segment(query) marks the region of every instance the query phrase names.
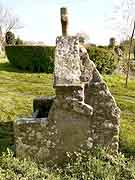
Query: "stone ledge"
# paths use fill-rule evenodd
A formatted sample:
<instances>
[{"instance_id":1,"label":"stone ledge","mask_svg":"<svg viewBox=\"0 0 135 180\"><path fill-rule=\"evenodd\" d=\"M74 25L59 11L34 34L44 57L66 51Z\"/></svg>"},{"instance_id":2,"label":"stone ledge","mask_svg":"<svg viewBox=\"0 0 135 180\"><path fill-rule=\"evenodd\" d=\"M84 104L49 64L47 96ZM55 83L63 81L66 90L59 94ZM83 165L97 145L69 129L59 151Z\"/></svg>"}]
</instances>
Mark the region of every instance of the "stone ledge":
<instances>
[{"instance_id":1,"label":"stone ledge","mask_svg":"<svg viewBox=\"0 0 135 180\"><path fill-rule=\"evenodd\" d=\"M54 89L56 87L78 87L83 88L84 85L79 83L78 84L74 84L70 83L72 84L68 84L64 83L66 84L61 84L53 85Z\"/></svg>"},{"instance_id":2,"label":"stone ledge","mask_svg":"<svg viewBox=\"0 0 135 180\"><path fill-rule=\"evenodd\" d=\"M43 124L47 124L48 122L48 118L19 118L21 119L17 119L15 123L17 125L30 124L38 124L36 123Z\"/></svg>"}]
</instances>

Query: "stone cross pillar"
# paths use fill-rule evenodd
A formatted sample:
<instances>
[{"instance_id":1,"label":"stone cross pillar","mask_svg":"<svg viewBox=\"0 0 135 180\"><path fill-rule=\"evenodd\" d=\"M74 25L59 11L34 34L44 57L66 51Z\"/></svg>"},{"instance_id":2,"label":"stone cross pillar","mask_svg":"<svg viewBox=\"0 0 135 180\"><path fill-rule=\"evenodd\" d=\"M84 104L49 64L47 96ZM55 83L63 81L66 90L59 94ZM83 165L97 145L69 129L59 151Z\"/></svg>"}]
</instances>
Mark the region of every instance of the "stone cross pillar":
<instances>
[{"instance_id":1,"label":"stone cross pillar","mask_svg":"<svg viewBox=\"0 0 135 180\"><path fill-rule=\"evenodd\" d=\"M67 34L68 28L67 30L68 26L68 15L67 8L63 7L62 9L61 7L61 20L62 30L62 34L63 36L67 36Z\"/></svg>"},{"instance_id":2,"label":"stone cross pillar","mask_svg":"<svg viewBox=\"0 0 135 180\"><path fill-rule=\"evenodd\" d=\"M75 36L71 36L67 35L67 30L66 26L67 18L65 9L61 9L62 18L61 16L62 22L62 29L63 35L56 38L56 44L55 53L54 66L54 86L56 94L56 98L52 106L48 117L48 121L52 123L55 128L57 133L55 135L56 141L53 137L53 142L55 143L55 147L53 150L54 157L53 161L55 160L60 161L63 159L66 152L70 152L78 150L82 146L87 146L87 141L89 134L89 127L91 127L91 122L90 118L93 113L93 108L89 105L84 102L84 84L81 80L81 66L80 51L79 38ZM91 141L88 145L91 146Z\"/></svg>"},{"instance_id":3,"label":"stone cross pillar","mask_svg":"<svg viewBox=\"0 0 135 180\"><path fill-rule=\"evenodd\" d=\"M56 97L48 98L50 97L34 99L34 116L31 118L25 118L17 120L15 124L16 157L26 158L29 157L39 162L49 162L50 160L54 163L63 163L65 158L66 152L74 152L81 148L90 149L98 145L100 145L108 148L111 152L116 153L118 152L119 138L120 111L106 84L100 75L94 63L89 58L87 51L84 47L79 45L79 39L75 36L71 36L67 35L67 27L68 23L67 10L66 8L61 8L62 36L57 37L56 44L54 64L54 86L56 94Z\"/></svg>"},{"instance_id":4,"label":"stone cross pillar","mask_svg":"<svg viewBox=\"0 0 135 180\"><path fill-rule=\"evenodd\" d=\"M59 36L61 37L57 37L56 43L55 58L54 78L54 86L76 86L80 85L80 78L81 74L80 65L79 46L79 40L77 37L71 36Z\"/></svg>"},{"instance_id":5,"label":"stone cross pillar","mask_svg":"<svg viewBox=\"0 0 135 180\"><path fill-rule=\"evenodd\" d=\"M80 65L79 46L79 38L74 36L67 36L68 17L67 8L64 8L64 7L60 9L61 15L62 34L62 36L57 37L56 42L55 58L54 79L54 87L59 86L77 86L81 84L80 79L81 74Z\"/></svg>"}]
</instances>

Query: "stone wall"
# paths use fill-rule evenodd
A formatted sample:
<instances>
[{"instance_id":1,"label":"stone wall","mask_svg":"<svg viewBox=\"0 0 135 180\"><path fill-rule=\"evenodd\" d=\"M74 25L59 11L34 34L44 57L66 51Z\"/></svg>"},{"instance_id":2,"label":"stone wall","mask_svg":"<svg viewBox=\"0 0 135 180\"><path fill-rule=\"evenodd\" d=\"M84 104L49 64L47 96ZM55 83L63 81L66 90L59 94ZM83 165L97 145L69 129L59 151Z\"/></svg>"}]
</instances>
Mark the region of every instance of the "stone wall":
<instances>
[{"instance_id":1,"label":"stone wall","mask_svg":"<svg viewBox=\"0 0 135 180\"><path fill-rule=\"evenodd\" d=\"M93 113L91 117L91 121L92 123L90 129L90 136L91 142L93 146L98 145L102 145L116 153L118 152L119 140L119 136L120 116L120 109L118 108L114 98L111 94L108 88L106 83L103 80L101 76L96 68L94 64L89 58L87 51L82 47L80 47L80 59L82 63L82 74L81 78L82 82L86 81L88 82L85 87L84 98L85 96L84 102L89 105L93 108Z\"/></svg>"},{"instance_id":2,"label":"stone wall","mask_svg":"<svg viewBox=\"0 0 135 180\"><path fill-rule=\"evenodd\" d=\"M49 142L46 137L48 136L49 131L47 131L48 126L47 128L48 123L47 118L36 118L38 119L32 118L21 118L23 119L18 119L15 124L15 132L16 138L15 136L16 146L16 156L18 157L25 158L29 158L29 157L36 160L37 161L41 162L45 159L47 158L49 152L48 148L49 146Z\"/></svg>"},{"instance_id":3,"label":"stone wall","mask_svg":"<svg viewBox=\"0 0 135 180\"><path fill-rule=\"evenodd\" d=\"M31 120L27 121L27 119L17 121L15 126L16 136L16 151L18 157L27 157L29 156L37 161L47 161L51 160L54 162L61 162L64 160L66 152L76 151L81 148L90 149L96 145L100 145L110 149L113 153L117 153L118 149L119 135L119 125L120 111L116 104L115 100L111 94L106 84L103 80L96 68L94 63L90 60L86 50L83 46L80 46L78 38L73 36L69 37L58 37L57 39L55 55L54 82L54 87L56 91L56 96L52 105L47 110L45 105L41 106L42 102L37 107L43 111L49 111L48 117L43 120L35 117ZM34 110L36 113L36 108Z\"/></svg>"}]
</instances>

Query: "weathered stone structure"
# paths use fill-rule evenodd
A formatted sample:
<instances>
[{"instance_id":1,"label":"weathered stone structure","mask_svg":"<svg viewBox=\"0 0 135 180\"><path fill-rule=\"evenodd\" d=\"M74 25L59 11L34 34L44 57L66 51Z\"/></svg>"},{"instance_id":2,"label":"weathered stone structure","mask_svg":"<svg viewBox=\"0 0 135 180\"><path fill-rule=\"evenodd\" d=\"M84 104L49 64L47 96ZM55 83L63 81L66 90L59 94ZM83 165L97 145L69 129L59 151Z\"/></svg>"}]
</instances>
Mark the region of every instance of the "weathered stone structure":
<instances>
[{"instance_id":1,"label":"weathered stone structure","mask_svg":"<svg viewBox=\"0 0 135 180\"><path fill-rule=\"evenodd\" d=\"M38 161L50 160L55 161L62 161L66 152L76 151L80 148L85 148L89 149L97 145L100 145L109 148L112 152L117 153L118 149L119 135L119 125L120 111L106 84L102 79L94 64L90 59L85 48L79 44L79 38L72 36L59 36L56 41L55 59L54 78L54 87L56 91L56 97L48 98L40 98L34 100L34 117L30 119L25 118L17 121L15 125L16 143L16 154L20 157L31 157Z\"/></svg>"}]
</instances>

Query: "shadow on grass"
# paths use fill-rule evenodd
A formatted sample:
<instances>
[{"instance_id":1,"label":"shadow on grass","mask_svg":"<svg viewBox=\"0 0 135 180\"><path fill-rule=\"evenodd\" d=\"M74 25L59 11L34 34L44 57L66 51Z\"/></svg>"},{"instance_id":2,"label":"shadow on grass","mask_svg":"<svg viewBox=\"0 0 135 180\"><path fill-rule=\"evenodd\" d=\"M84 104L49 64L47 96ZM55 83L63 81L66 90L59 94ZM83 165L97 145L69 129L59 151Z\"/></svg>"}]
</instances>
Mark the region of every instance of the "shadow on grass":
<instances>
[{"instance_id":1,"label":"shadow on grass","mask_svg":"<svg viewBox=\"0 0 135 180\"><path fill-rule=\"evenodd\" d=\"M29 70L22 70L24 69L21 70L18 68L12 65L11 63L7 62L1 62L0 65L0 71L12 72L21 73L35 73Z\"/></svg>"},{"instance_id":2,"label":"shadow on grass","mask_svg":"<svg viewBox=\"0 0 135 180\"><path fill-rule=\"evenodd\" d=\"M8 150L6 149L8 148L12 148L12 147L14 144L14 133L13 122L0 122L0 154L4 151Z\"/></svg>"},{"instance_id":3,"label":"shadow on grass","mask_svg":"<svg viewBox=\"0 0 135 180\"><path fill-rule=\"evenodd\" d=\"M14 72L23 73L25 72L23 71L18 69L12 66L13 65L7 62L3 63L0 63L0 71Z\"/></svg>"},{"instance_id":4,"label":"shadow on grass","mask_svg":"<svg viewBox=\"0 0 135 180\"><path fill-rule=\"evenodd\" d=\"M24 69L20 70L19 68L15 67L10 63L8 62L3 62L5 63L0 63L0 71L12 72L21 73L28 73L29 74L34 73L32 74L37 73L44 73L44 71L42 72L36 72L38 71L34 72L29 70L22 70Z\"/></svg>"}]
</instances>

